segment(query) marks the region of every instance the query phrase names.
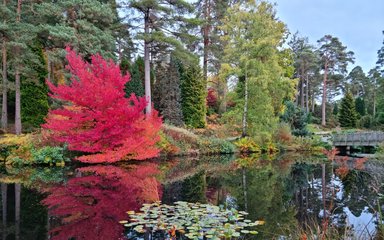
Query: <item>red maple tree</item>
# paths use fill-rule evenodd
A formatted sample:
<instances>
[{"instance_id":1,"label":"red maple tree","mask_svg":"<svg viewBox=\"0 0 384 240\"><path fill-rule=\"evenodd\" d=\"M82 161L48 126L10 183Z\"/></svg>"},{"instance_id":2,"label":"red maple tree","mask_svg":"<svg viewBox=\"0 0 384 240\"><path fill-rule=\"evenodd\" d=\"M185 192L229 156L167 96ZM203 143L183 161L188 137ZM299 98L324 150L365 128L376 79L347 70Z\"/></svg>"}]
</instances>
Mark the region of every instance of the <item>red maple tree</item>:
<instances>
[{"instance_id":1,"label":"red maple tree","mask_svg":"<svg viewBox=\"0 0 384 240\"><path fill-rule=\"evenodd\" d=\"M130 79L129 75L122 76L119 66L110 61L106 61L99 55L92 56L91 63L85 61L73 51L67 48L67 68L72 75L69 85L55 85L47 81L47 83L51 91L50 97L63 101L65 105L61 108L49 111L46 122L42 127L48 130L54 141L68 144L68 149L92 154L76 158L83 162L97 163L102 162L113 162L128 159L140 160L157 156L159 151L155 145L159 140L158 132L161 126L161 120L155 110L151 116L146 116L144 112L147 102L145 98L137 98L133 93L129 98L125 98L125 85Z\"/></svg>"}]
</instances>

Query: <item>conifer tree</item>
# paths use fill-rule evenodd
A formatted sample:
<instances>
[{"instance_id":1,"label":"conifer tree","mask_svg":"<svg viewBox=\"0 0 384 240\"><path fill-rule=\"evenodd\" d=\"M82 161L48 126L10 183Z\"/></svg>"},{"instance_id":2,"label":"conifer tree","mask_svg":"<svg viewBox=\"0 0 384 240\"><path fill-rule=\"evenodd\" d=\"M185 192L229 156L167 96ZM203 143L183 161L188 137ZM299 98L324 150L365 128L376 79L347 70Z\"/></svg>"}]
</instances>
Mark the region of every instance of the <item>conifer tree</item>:
<instances>
[{"instance_id":1,"label":"conifer tree","mask_svg":"<svg viewBox=\"0 0 384 240\"><path fill-rule=\"evenodd\" d=\"M348 63L353 63L353 57L354 53L351 51L346 52L347 47L343 46L339 39L330 35L326 35L317 41L320 45L320 48L318 50L319 55L321 59L322 69L324 70L323 77L323 84L322 88L323 93L322 100L322 119L321 123L324 127L326 124L326 110L328 79L331 74L337 73L341 74L345 74Z\"/></svg>"},{"instance_id":2,"label":"conifer tree","mask_svg":"<svg viewBox=\"0 0 384 240\"><path fill-rule=\"evenodd\" d=\"M359 97L355 99L355 108L359 118L365 116L366 114L365 102L363 98L361 97Z\"/></svg>"},{"instance_id":3,"label":"conifer tree","mask_svg":"<svg viewBox=\"0 0 384 240\"><path fill-rule=\"evenodd\" d=\"M207 109L206 108L206 98L207 94L206 85L202 75L200 67L196 64L187 67L182 75L181 90L182 105L182 109L185 125L196 128L201 128L205 127L206 123L206 119L205 118Z\"/></svg>"},{"instance_id":4,"label":"conifer tree","mask_svg":"<svg viewBox=\"0 0 384 240\"><path fill-rule=\"evenodd\" d=\"M184 14L191 13L193 9L191 4L183 0L168 1L166 0L155 1L137 0L127 0L128 17L130 21L138 23L144 26L143 30L136 33L137 39L142 40L144 47L145 83L145 96L149 104L147 105L146 110L147 114L150 114L152 108L151 99L150 58L154 59L155 57L153 53L164 54L172 52L180 57L180 59L186 60L192 56L186 49L182 43L188 42L195 38L186 30L190 25L194 25L193 21ZM132 14L132 10L136 10L136 13Z\"/></svg>"},{"instance_id":5,"label":"conifer tree","mask_svg":"<svg viewBox=\"0 0 384 240\"><path fill-rule=\"evenodd\" d=\"M348 91L341 102L339 112L339 119L340 125L341 127L352 128L356 127L357 115L357 113L355 107L355 103L352 94Z\"/></svg>"},{"instance_id":6,"label":"conifer tree","mask_svg":"<svg viewBox=\"0 0 384 240\"><path fill-rule=\"evenodd\" d=\"M44 58L43 51L40 44L36 44L31 47L37 58L40 64L30 64L35 74L36 81L23 77L23 83L21 86L21 119L23 124L27 124L32 127L37 127L44 123L44 119L48 112L49 107L48 98L48 88L45 82L47 75L46 62Z\"/></svg>"},{"instance_id":7,"label":"conifer tree","mask_svg":"<svg viewBox=\"0 0 384 240\"><path fill-rule=\"evenodd\" d=\"M122 73L125 74L127 73L127 70L129 70L131 79L130 81L126 83L125 89L126 95L128 98L133 92L137 97L142 96L144 96L144 88L143 84L144 80L144 74L143 70L144 68L144 64L143 60L139 56L136 60L132 65L129 65L125 59L120 65L121 70L122 68Z\"/></svg>"},{"instance_id":8,"label":"conifer tree","mask_svg":"<svg viewBox=\"0 0 384 240\"><path fill-rule=\"evenodd\" d=\"M183 117L181 105L180 75L178 70L178 66L175 59L172 57L170 63L163 62L159 63L156 69L156 76L155 95L154 99L157 103L156 102L155 106L160 113L164 120L176 126L180 126L183 125Z\"/></svg>"}]
</instances>

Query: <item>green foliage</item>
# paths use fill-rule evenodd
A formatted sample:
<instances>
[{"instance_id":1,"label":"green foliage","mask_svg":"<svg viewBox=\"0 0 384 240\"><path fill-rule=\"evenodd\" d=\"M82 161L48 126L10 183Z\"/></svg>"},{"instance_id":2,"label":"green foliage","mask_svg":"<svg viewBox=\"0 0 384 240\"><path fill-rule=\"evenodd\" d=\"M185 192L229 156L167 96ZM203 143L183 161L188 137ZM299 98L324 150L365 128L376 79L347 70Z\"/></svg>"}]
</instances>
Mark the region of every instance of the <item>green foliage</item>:
<instances>
[{"instance_id":1,"label":"green foliage","mask_svg":"<svg viewBox=\"0 0 384 240\"><path fill-rule=\"evenodd\" d=\"M33 83L34 82L30 82L21 84L21 116L23 124L26 126L38 127L45 122L45 118L47 114L49 109L48 98L48 89L46 85Z\"/></svg>"},{"instance_id":2,"label":"green foliage","mask_svg":"<svg viewBox=\"0 0 384 240\"><path fill-rule=\"evenodd\" d=\"M295 136L305 136L309 135L309 132L307 128L307 124L309 123L309 115L300 107L296 106L293 102L289 101L285 103L285 110L283 114L280 117L281 120L289 124L292 130L292 134Z\"/></svg>"},{"instance_id":3,"label":"green foliage","mask_svg":"<svg viewBox=\"0 0 384 240\"><path fill-rule=\"evenodd\" d=\"M223 21L222 30L227 33L221 38L225 43L223 62L221 66L220 78L225 79L236 77L239 83L237 94L235 101L236 105L231 111L225 114L230 121L228 125L236 127L242 126L242 116L245 116L246 122L246 133L251 136L263 131L273 131L277 126L278 120L278 116L283 109L283 101L291 98L294 91L295 82L284 76L289 74L289 70L284 69L289 58L280 55L278 48L283 42L285 34L287 30L285 24L275 17L274 6L264 1L256 2L246 2L240 2L229 8L226 16ZM248 86L247 97L247 109L243 109L246 104L245 97L246 84Z\"/></svg>"},{"instance_id":4,"label":"green foliage","mask_svg":"<svg viewBox=\"0 0 384 240\"><path fill-rule=\"evenodd\" d=\"M129 66L129 62L127 60L123 60L120 66L121 69L123 74L127 74L128 70L129 72L131 77L129 82L126 83L125 88L126 96L128 97L132 94L130 93L135 93L136 96L144 96L144 85L143 87L144 79L144 60L140 57L136 59L136 61L131 65L133 66Z\"/></svg>"},{"instance_id":5,"label":"green foliage","mask_svg":"<svg viewBox=\"0 0 384 240\"><path fill-rule=\"evenodd\" d=\"M352 128L356 127L357 115L357 113L355 109L355 105L354 100L352 95L349 91L344 97L341 102L339 116L339 120L341 127Z\"/></svg>"},{"instance_id":6,"label":"green foliage","mask_svg":"<svg viewBox=\"0 0 384 240\"><path fill-rule=\"evenodd\" d=\"M53 147L47 146L40 149L35 149L34 147L31 151L33 162L39 164L54 164L57 166L63 166L65 163L70 161L70 159L65 156L66 147Z\"/></svg>"},{"instance_id":7,"label":"green foliage","mask_svg":"<svg viewBox=\"0 0 384 240\"><path fill-rule=\"evenodd\" d=\"M368 129L372 128L373 124L374 124L373 119L374 118L370 115L366 115L362 117L358 120L357 125L360 128L364 128Z\"/></svg>"},{"instance_id":8,"label":"green foliage","mask_svg":"<svg viewBox=\"0 0 384 240\"><path fill-rule=\"evenodd\" d=\"M181 193L182 200L187 201L193 202L206 203L207 199L205 193L207 187L206 178L206 171L202 171L192 176L187 178L182 182L182 186Z\"/></svg>"},{"instance_id":9,"label":"green foliage","mask_svg":"<svg viewBox=\"0 0 384 240\"><path fill-rule=\"evenodd\" d=\"M222 139L216 138L202 138L199 142L199 148L202 154L227 154L234 153L236 148L235 147L231 142Z\"/></svg>"},{"instance_id":10,"label":"green foliage","mask_svg":"<svg viewBox=\"0 0 384 240\"><path fill-rule=\"evenodd\" d=\"M6 163L6 164L20 166L24 165L47 164L51 165L62 166L70 160L66 156L66 147L62 147L58 146L54 147L48 146L40 148L36 148L34 142L33 136L28 134L19 136L13 135L6 135L0 142L0 150L1 156Z\"/></svg>"},{"instance_id":11,"label":"green foliage","mask_svg":"<svg viewBox=\"0 0 384 240\"><path fill-rule=\"evenodd\" d=\"M355 99L355 107L357 114L358 112L358 117L362 117L365 116L366 112L365 103L364 99L360 97L359 97Z\"/></svg>"},{"instance_id":12,"label":"green foliage","mask_svg":"<svg viewBox=\"0 0 384 240\"><path fill-rule=\"evenodd\" d=\"M261 150L260 146L255 143L254 140L248 137L244 137L236 141L235 144L239 149L241 153L256 153L261 152Z\"/></svg>"},{"instance_id":13,"label":"green foliage","mask_svg":"<svg viewBox=\"0 0 384 240\"><path fill-rule=\"evenodd\" d=\"M194 128L204 128L206 124L206 114L207 110L206 103L206 96L207 94L206 85L203 78L200 67L199 68L198 64L188 66L181 74L182 81L181 82L181 88L182 110L183 114L184 122L187 126Z\"/></svg>"},{"instance_id":14,"label":"green foliage","mask_svg":"<svg viewBox=\"0 0 384 240\"><path fill-rule=\"evenodd\" d=\"M35 46L31 47L32 51L36 56L35 60L39 62L39 64L35 64L34 62L30 61L31 68L35 74L31 77L24 77L23 81L21 85L21 118L22 122L25 126L38 127L44 123L44 119L48 112L49 107L48 98L48 88L45 83L46 78L48 73L46 67L46 61L45 61L41 44L35 44Z\"/></svg>"},{"instance_id":15,"label":"green foliage","mask_svg":"<svg viewBox=\"0 0 384 240\"><path fill-rule=\"evenodd\" d=\"M156 69L156 82L154 92L155 97L154 98L155 108L158 110L165 121L176 126L183 126L183 115L181 105L180 74L179 72L177 60L172 57L170 63L161 62Z\"/></svg>"}]
</instances>

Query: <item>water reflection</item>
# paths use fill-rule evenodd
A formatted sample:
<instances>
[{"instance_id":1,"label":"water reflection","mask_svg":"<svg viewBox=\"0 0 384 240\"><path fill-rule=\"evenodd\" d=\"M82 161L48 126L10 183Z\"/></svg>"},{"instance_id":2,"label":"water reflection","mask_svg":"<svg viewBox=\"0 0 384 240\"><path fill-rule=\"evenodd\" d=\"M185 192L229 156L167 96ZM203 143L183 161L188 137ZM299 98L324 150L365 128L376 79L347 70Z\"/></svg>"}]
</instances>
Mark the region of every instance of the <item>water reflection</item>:
<instances>
[{"instance_id":1,"label":"water reflection","mask_svg":"<svg viewBox=\"0 0 384 240\"><path fill-rule=\"evenodd\" d=\"M71 237L78 239L119 239L124 229L119 221L126 218L125 211L129 209L135 210L139 209L142 204L146 202L158 201L161 197L161 192L158 182L154 176L157 172L157 164L145 164L138 166L132 166L129 170L112 166L106 166L86 167L77 169L77 176L69 180L65 185L48 188L49 196L42 202L48 206L49 214L61 220L56 224L51 227L51 233L52 239L67 239Z\"/></svg>"},{"instance_id":2,"label":"water reflection","mask_svg":"<svg viewBox=\"0 0 384 240\"><path fill-rule=\"evenodd\" d=\"M338 234L348 234L360 239L374 238L380 221L384 178L384 162L349 158L339 158L335 156L331 161L323 157L318 158L300 155L281 155L273 160L266 156L250 156L236 157L232 156L200 158L184 158L155 162L144 162L120 166L94 166L71 169L18 169L0 169L2 216L1 234L3 239L67 239L123 239L124 228L118 221L127 219L126 210L138 210L142 204L160 200L167 205L177 201L199 202L226 206L248 211L250 220L263 220L267 224L257 227L258 234L255 239L276 239L286 236L296 239L302 238L306 232L312 232L329 239Z\"/></svg>"}]
</instances>

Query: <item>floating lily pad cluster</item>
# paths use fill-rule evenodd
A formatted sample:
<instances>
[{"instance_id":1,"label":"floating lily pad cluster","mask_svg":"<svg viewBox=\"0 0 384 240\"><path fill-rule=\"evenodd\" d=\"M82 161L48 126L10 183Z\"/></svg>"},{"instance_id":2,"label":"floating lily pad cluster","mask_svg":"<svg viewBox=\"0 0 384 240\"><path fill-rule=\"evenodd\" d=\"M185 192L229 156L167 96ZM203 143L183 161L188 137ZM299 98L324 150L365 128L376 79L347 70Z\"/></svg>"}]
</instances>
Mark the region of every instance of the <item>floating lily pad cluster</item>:
<instances>
[{"instance_id":1,"label":"floating lily pad cluster","mask_svg":"<svg viewBox=\"0 0 384 240\"><path fill-rule=\"evenodd\" d=\"M248 213L241 211L224 209L221 207L207 204L191 203L179 201L172 205L162 204L158 202L151 204L144 204L140 212L128 211L129 221L121 221L120 223L134 231L141 233L154 234L160 232L165 232L171 237L184 236L190 239L226 239L237 238L244 234L257 234L256 231L246 229L254 226L263 224L262 220L254 222L244 218Z\"/></svg>"}]
</instances>

